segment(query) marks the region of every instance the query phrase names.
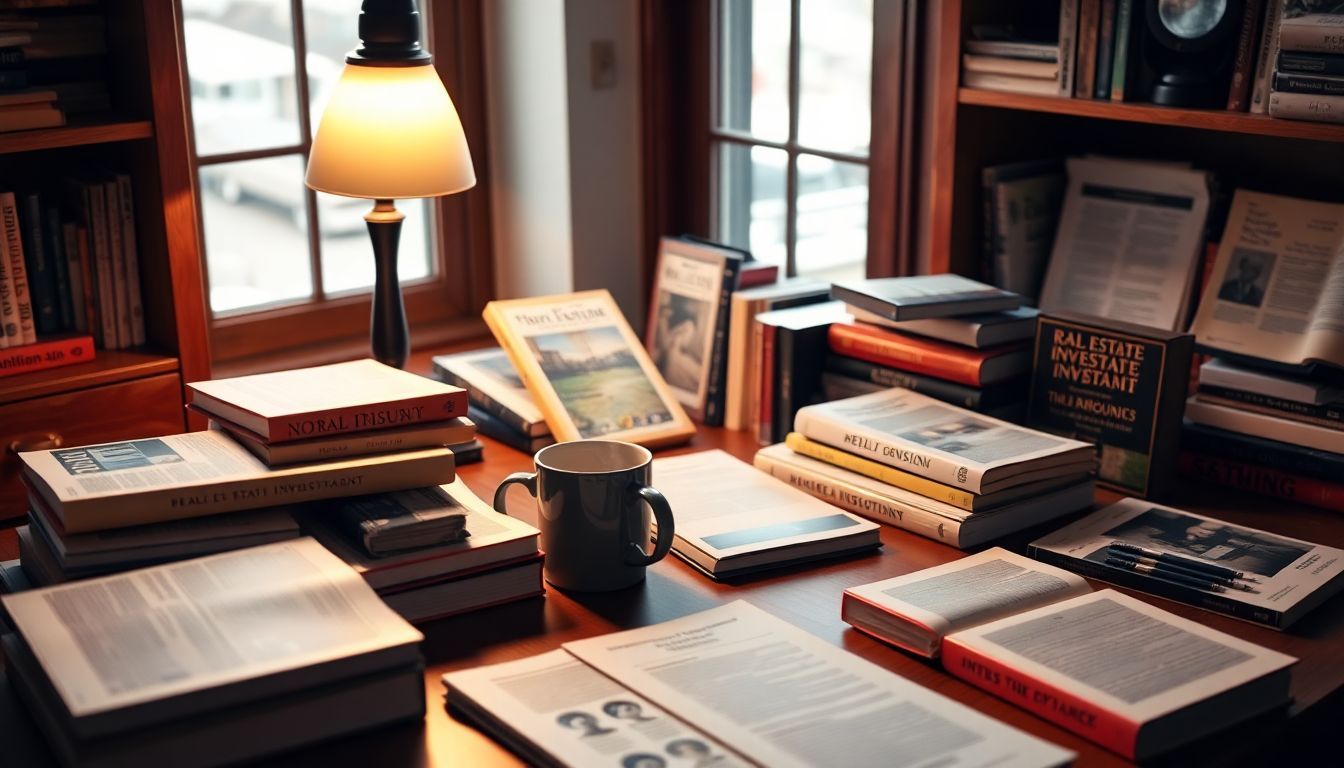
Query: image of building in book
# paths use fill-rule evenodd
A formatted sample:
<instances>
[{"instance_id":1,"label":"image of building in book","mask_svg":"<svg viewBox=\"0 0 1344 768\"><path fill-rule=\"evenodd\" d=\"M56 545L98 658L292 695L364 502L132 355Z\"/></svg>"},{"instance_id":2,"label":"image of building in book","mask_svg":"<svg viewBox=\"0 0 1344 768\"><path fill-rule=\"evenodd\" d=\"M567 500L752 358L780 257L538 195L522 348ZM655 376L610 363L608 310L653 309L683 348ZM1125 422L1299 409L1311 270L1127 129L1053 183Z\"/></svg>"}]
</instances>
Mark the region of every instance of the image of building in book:
<instances>
[{"instance_id":1,"label":"image of building in book","mask_svg":"<svg viewBox=\"0 0 1344 768\"><path fill-rule=\"evenodd\" d=\"M712 336L706 333L711 310L710 302L660 290L652 355L652 359L668 384L675 388L693 392L697 392Z\"/></svg>"},{"instance_id":2,"label":"image of building in book","mask_svg":"<svg viewBox=\"0 0 1344 768\"><path fill-rule=\"evenodd\" d=\"M585 438L665 423L672 420L672 415L616 327L608 326L578 331L535 336L526 339L531 351L581 435Z\"/></svg>"},{"instance_id":3,"label":"image of building in book","mask_svg":"<svg viewBox=\"0 0 1344 768\"><path fill-rule=\"evenodd\" d=\"M1308 546L1263 532L1250 530L1220 522L1162 509L1152 508L1104 532L1103 538L1208 561L1221 566L1271 578L1311 551ZM1107 548L1103 546L1086 559L1105 562Z\"/></svg>"},{"instance_id":4,"label":"image of building in book","mask_svg":"<svg viewBox=\"0 0 1344 768\"><path fill-rule=\"evenodd\" d=\"M1237 248L1224 280L1219 290L1218 298L1222 300L1253 307L1259 307L1263 300L1268 280L1271 273L1275 257L1273 253Z\"/></svg>"}]
</instances>

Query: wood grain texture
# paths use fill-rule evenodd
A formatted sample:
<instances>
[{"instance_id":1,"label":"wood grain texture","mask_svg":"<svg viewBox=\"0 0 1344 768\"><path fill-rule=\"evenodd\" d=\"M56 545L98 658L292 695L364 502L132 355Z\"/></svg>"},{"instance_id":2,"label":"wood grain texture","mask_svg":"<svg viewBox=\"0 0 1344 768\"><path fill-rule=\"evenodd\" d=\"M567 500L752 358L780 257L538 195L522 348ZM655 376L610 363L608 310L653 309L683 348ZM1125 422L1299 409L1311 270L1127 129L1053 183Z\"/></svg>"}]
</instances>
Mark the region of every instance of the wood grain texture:
<instances>
[{"instance_id":1,"label":"wood grain texture","mask_svg":"<svg viewBox=\"0 0 1344 768\"><path fill-rule=\"evenodd\" d=\"M86 363L0 379L0 405L139 378L178 371L178 360L173 356L136 351L97 350L95 360ZM29 404L29 408L37 408L37 404Z\"/></svg>"},{"instance_id":2,"label":"wood grain texture","mask_svg":"<svg viewBox=\"0 0 1344 768\"><path fill-rule=\"evenodd\" d=\"M151 138L154 134L153 124L147 120L113 121L94 120L85 122L73 120L65 126L6 133L0 133L0 155L41 150L74 147Z\"/></svg>"},{"instance_id":3,"label":"wood grain texture","mask_svg":"<svg viewBox=\"0 0 1344 768\"><path fill-rule=\"evenodd\" d=\"M521 658L554 649L563 642L671 619L741 598L874 663L1019 728L1079 753L1078 766L1124 765L1123 760L945 673L936 665L907 655L850 629L838 617L842 589L944 563L964 556L959 550L888 527L882 527L882 552L808 567L791 568L736 583L713 583L672 556L650 568L645 584L609 594L567 594L549 587L545 596L431 623L425 629L427 715L423 723L391 728L322 745L276 760L274 764L309 766L347 765L476 766L521 764L518 759L477 730L445 710L440 676L447 671ZM1166 601L1136 595L1167 610L1303 660L1294 671L1291 717L1273 716L1170 755L1163 761L1172 765L1253 765L1289 747L1315 747L1327 734L1316 723L1336 706L1344 680L1344 600L1336 597L1285 634ZM1338 515L1188 484L1171 502L1176 505L1236 522L1344 548L1344 521ZM485 462L460 468L460 476L486 500L506 474L531 468L530 457L485 439ZM657 453L664 456L718 447L749 461L758 446L749 434L704 428L689 446ZM24 715L0 726L0 738L19 754L45 752ZM536 521L535 503L520 491L509 495L510 513L530 522ZM446 350L427 350L413 356L409 369L427 373L431 353L481 346L477 342ZM1045 530L1036 529L999 542L1018 551ZM13 532L0 532L0 559L16 556ZM1101 491L1097 503L1109 503L1119 496ZM0 701L0 712L15 705Z\"/></svg>"}]
</instances>

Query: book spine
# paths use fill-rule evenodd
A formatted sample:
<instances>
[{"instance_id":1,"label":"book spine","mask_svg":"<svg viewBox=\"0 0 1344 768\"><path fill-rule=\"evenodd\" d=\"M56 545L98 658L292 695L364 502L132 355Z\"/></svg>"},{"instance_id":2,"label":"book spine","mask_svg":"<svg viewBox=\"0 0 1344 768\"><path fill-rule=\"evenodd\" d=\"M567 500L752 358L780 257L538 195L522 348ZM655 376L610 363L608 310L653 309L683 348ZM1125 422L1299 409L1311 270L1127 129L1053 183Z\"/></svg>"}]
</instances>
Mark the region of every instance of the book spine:
<instances>
[{"instance_id":1,"label":"book spine","mask_svg":"<svg viewBox=\"0 0 1344 768\"><path fill-rule=\"evenodd\" d=\"M1242 434L1258 436L1328 452L1338 452L1343 437L1336 428L1279 418L1239 408L1215 405L1194 398L1186 404L1186 418L1195 423Z\"/></svg>"},{"instance_id":2,"label":"book spine","mask_svg":"<svg viewBox=\"0 0 1344 768\"><path fill-rule=\"evenodd\" d=\"M980 271L981 279L990 284L1001 287L999 274L996 267L999 243L995 223L995 189L999 175L993 167L984 167L982 171L981 178L982 244L981 242L982 258Z\"/></svg>"},{"instance_id":3,"label":"book spine","mask_svg":"<svg viewBox=\"0 0 1344 768\"><path fill-rule=\"evenodd\" d=\"M955 636L944 638L941 648L944 668L951 674L1129 759L1135 759L1140 723L1131 721L1082 697L1013 668L998 660L958 642Z\"/></svg>"},{"instance_id":4,"label":"book spine","mask_svg":"<svg viewBox=\"0 0 1344 768\"><path fill-rule=\"evenodd\" d=\"M1177 468L1180 473L1220 485L1339 512L1344 512L1344 485L1317 480L1266 467L1236 462L1182 450L1177 459Z\"/></svg>"},{"instance_id":5,"label":"book spine","mask_svg":"<svg viewBox=\"0 0 1344 768\"><path fill-rule=\"evenodd\" d=\"M874 479L968 511L973 511L975 504L975 495L971 492L949 486L909 472L838 449L812 439L804 433L790 433L785 440L787 446L797 453Z\"/></svg>"},{"instance_id":6,"label":"book spine","mask_svg":"<svg viewBox=\"0 0 1344 768\"><path fill-rule=\"evenodd\" d=\"M16 67L24 63L24 51L22 46L9 45L0 48L0 66L7 67Z\"/></svg>"},{"instance_id":7,"label":"book spine","mask_svg":"<svg viewBox=\"0 0 1344 768\"><path fill-rule=\"evenodd\" d=\"M356 466L343 465L336 469L323 469L321 465L314 465L316 471L303 475L266 476L212 483L204 490L200 487L154 489L110 497L100 496L59 504L42 481L25 468L24 480L45 499L59 518L67 534L85 533L249 509L356 495L388 492L450 483L455 476L453 455L446 451L399 463Z\"/></svg>"},{"instance_id":8,"label":"book spine","mask_svg":"<svg viewBox=\"0 0 1344 768\"><path fill-rule=\"evenodd\" d=\"M19 323L18 309L15 299L15 286L9 259L8 245L0 238L0 349L22 345L22 333Z\"/></svg>"},{"instance_id":9,"label":"book spine","mask_svg":"<svg viewBox=\"0 0 1344 768\"><path fill-rule=\"evenodd\" d=\"M430 395L401 402L392 407L381 405L348 407L315 413L275 417L266 420L267 431L264 436L269 442L279 443L374 429L385 429L446 419L466 415L468 404L466 391ZM196 404L208 411L204 404Z\"/></svg>"},{"instance_id":10,"label":"book spine","mask_svg":"<svg viewBox=\"0 0 1344 768\"><path fill-rule=\"evenodd\" d=\"M1060 567L1086 577L1109 583L1265 626L1281 629L1283 614L1278 611L1260 608L1225 597L1223 593L1213 593L1145 575L1131 570L1109 567L1102 562L1067 556L1033 545L1028 545L1028 555L1039 561Z\"/></svg>"},{"instance_id":11,"label":"book spine","mask_svg":"<svg viewBox=\"0 0 1344 768\"><path fill-rule=\"evenodd\" d=\"M89 333L87 316L84 312L84 276L80 266L79 247L78 239L79 235L77 225L72 222L63 222L61 226L61 235L69 285L68 296L71 307L71 319L70 328L81 335Z\"/></svg>"},{"instance_id":12,"label":"book spine","mask_svg":"<svg viewBox=\"0 0 1344 768\"><path fill-rule=\"evenodd\" d=\"M935 377L972 387L980 387L980 367L977 361L963 359L925 349L916 348L893 335L876 336L865 332L862 327L836 324L831 327L829 337L833 351L880 365Z\"/></svg>"},{"instance_id":13,"label":"book spine","mask_svg":"<svg viewBox=\"0 0 1344 768\"><path fill-rule=\"evenodd\" d=\"M777 371L775 356L776 326L757 323L762 335L761 340L760 391L757 420L757 439L760 444L767 445L773 442L770 438L772 433Z\"/></svg>"},{"instance_id":14,"label":"book spine","mask_svg":"<svg viewBox=\"0 0 1344 768\"><path fill-rule=\"evenodd\" d=\"M1273 86L1274 91L1297 93L1325 95L1344 95L1344 77L1334 76L1307 75L1291 73L1275 72Z\"/></svg>"},{"instance_id":15,"label":"book spine","mask_svg":"<svg viewBox=\"0 0 1344 768\"><path fill-rule=\"evenodd\" d=\"M1255 71L1255 78L1253 82L1249 112L1256 114L1265 114L1268 108L1271 75L1279 48L1278 29L1284 3L1277 0L1266 0Z\"/></svg>"},{"instance_id":16,"label":"book spine","mask_svg":"<svg viewBox=\"0 0 1344 768\"><path fill-rule=\"evenodd\" d=\"M356 434L348 437L310 442L269 445L259 445L253 440L239 440L241 444L271 466L276 466L315 461L328 461L352 457L386 453L395 451L412 450L443 446L463 436L469 441L474 435L474 429L467 434L454 436L452 441L427 433L423 435L410 437L398 435L382 436Z\"/></svg>"},{"instance_id":17,"label":"book spine","mask_svg":"<svg viewBox=\"0 0 1344 768\"><path fill-rule=\"evenodd\" d=\"M119 191L116 182L112 181L103 184L106 211L105 216L113 281L113 299L119 348L129 348L133 343L129 297L129 287L126 269L126 258L121 228Z\"/></svg>"},{"instance_id":18,"label":"book spine","mask_svg":"<svg viewBox=\"0 0 1344 768\"><path fill-rule=\"evenodd\" d=\"M876 522L902 529L961 549L961 521L952 519L908 505L903 504L877 493L841 482L815 471L791 466L758 453L754 462L756 467L816 498Z\"/></svg>"},{"instance_id":19,"label":"book spine","mask_svg":"<svg viewBox=\"0 0 1344 768\"><path fill-rule=\"evenodd\" d=\"M26 261L23 253L16 199L14 194L0 192L0 216L3 220L4 251L7 257L14 288L14 299L18 314L19 337L22 344L31 344L37 342L35 321L30 286L27 275Z\"/></svg>"},{"instance_id":20,"label":"book spine","mask_svg":"<svg viewBox=\"0 0 1344 768\"><path fill-rule=\"evenodd\" d=\"M125 259L128 310L131 344L137 346L145 344L146 340L145 323L143 313L141 282L134 215L134 203L133 188L130 177L124 174L118 174L116 180L118 191L120 227Z\"/></svg>"},{"instance_id":21,"label":"book spine","mask_svg":"<svg viewBox=\"0 0 1344 768\"><path fill-rule=\"evenodd\" d=\"M97 292L96 281L93 270L92 255L90 251L89 232L85 225L77 225L76 229L78 262L83 290L80 312L84 318L85 329L95 336L95 345L100 342L102 328L98 314L96 298Z\"/></svg>"},{"instance_id":22,"label":"book spine","mask_svg":"<svg viewBox=\"0 0 1344 768\"><path fill-rule=\"evenodd\" d=\"M22 89L27 87L29 82L27 71L22 69L13 69L11 70L0 70L0 91L12 91Z\"/></svg>"},{"instance_id":23,"label":"book spine","mask_svg":"<svg viewBox=\"0 0 1344 768\"><path fill-rule=\"evenodd\" d=\"M742 261L729 258L725 263L716 322L710 354L710 366L702 419L705 426L720 426L724 424L725 410L728 340L731 317L731 297L738 284Z\"/></svg>"},{"instance_id":24,"label":"book spine","mask_svg":"<svg viewBox=\"0 0 1344 768\"><path fill-rule=\"evenodd\" d=\"M775 399L770 432L768 436L768 443L773 444L782 440L791 429L793 416L800 407L807 403L800 403L799 390L800 378L796 369L798 354L796 346L796 331L775 327L776 376L778 393Z\"/></svg>"},{"instance_id":25,"label":"book spine","mask_svg":"<svg viewBox=\"0 0 1344 768\"><path fill-rule=\"evenodd\" d=\"M1133 4L1134 0L1117 0L1115 27L1115 34L1110 81L1109 100L1123 102L1126 98L1126 92L1134 12Z\"/></svg>"},{"instance_id":26,"label":"book spine","mask_svg":"<svg viewBox=\"0 0 1344 768\"><path fill-rule=\"evenodd\" d=\"M1268 112L1272 117L1320 122L1344 123L1344 96L1317 95L1272 91L1270 94Z\"/></svg>"},{"instance_id":27,"label":"book spine","mask_svg":"<svg viewBox=\"0 0 1344 768\"><path fill-rule=\"evenodd\" d=\"M542 448L554 443L554 439L550 436L531 437L524 433L512 429L507 425L496 419L492 415L469 408L468 416L476 426L478 434L487 437L515 450L529 454L534 453Z\"/></svg>"},{"instance_id":28,"label":"book spine","mask_svg":"<svg viewBox=\"0 0 1344 768\"><path fill-rule=\"evenodd\" d=\"M826 357L825 370L847 377L869 381L887 388L902 387L968 409L979 410L982 404L984 390L966 386L931 377L917 375L909 372L842 355L833 354Z\"/></svg>"},{"instance_id":29,"label":"book spine","mask_svg":"<svg viewBox=\"0 0 1344 768\"><path fill-rule=\"evenodd\" d=\"M977 55L999 56L1034 61L1055 62L1059 61L1059 53L1058 46L1052 46L1011 41L967 41L966 50Z\"/></svg>"},{"instance_id":30,"label":"book spine","mask_svg":"<svg viewBox=\"0 0 1344 768\"><path fill-rule=\"evenodd\" d=\"M1115 48L1116 0L1102 0L1095 83L1092 98L1104 100L1109 98L1112 77L1113 57Z\"/></svg>"},{"instance_id":31,"label":"book spine","mask_svg":"<svg viewBox=\"0 0 1344 768\"><path fill-rule=\"evenodd\" d=\"M535 437L550 433L546 429L538 429L538 424L544 427L544 423L535 423L527 421L520 415L504 406L487 393L441 366L435 365L435 374L438 379L468 391L469 409L473 407L502 422L512 430L521 434Z\"/></svg>"},{"instance_id":32,"label":"book spine","mask_svg":"<svg viewBox=\"0 0 1344 768\"><path fill-rule=\"evenodd\" d=\"M724 427L729 430L738 431L745 427L743 416L746 406L745 399L746 369L747 363L746 356L749 345L752 318L748 314L751 303L733 296L730 302L730 328L727 354L726 391L724 414Z\"/></svg>"},{"instance_id":33,"label":"book spine","mask_svg":"<svg viewBox=\"0 0 1344 768\"><path fill-rule=\"evenodd\" d=\"M1082 0L1079 10L1076 77L1075 87L1072 95L1077 98L1090 98L1095 86L1096 60L1099 26L1100 0Z\"/></svg>"},{"instance_id":34,"label":"book spine","mask_svg":"<svg viewBox=\"0 0 1344 768\"><path fill-rule=\"evenodd\" d=\"M1290 51L1280 51L1277 62L1277 71L1316 75L1325 75L1344 76L1344 55L1313 54L1301 53Z\"/></svg>"},{"instance_id":35,"label":"book spine","mask_svg":"<svg viewBox=\"0 0 1344 768\"><path fill-rule=\"evenodd\" d=\"M1072 97L1076 78L1077 54L1077 39L1079 31L1079 0L1061 0L1060 5L1059 32L1058 40L1059 54L1058 95L1065 97Z\"/></svg>"},{"instance_id":36,"label":"book spine","mask_svg":"<svg viewBox=\"0 0 1344 768\"><path fill-rule=\"evenodd\" d=\"M1233 67L1226 107L1227 111L1246 112L1249 106L1251 86L1254 76L1257 35L1263 10L1263 0L1245 0L1237 46L1233 61Z\"/></svg>"},{"instance_id":37,"label":"book spine","mask_svg":"<svg viewBox=\"0 0 1344 768\"><path fill-rule=\"evenodd\" d=\"M56 276L44 247L42 229L42 209L40 197L36 194L28 194L23 199L24 210L21 219L23 250L27 264L31 292L33 296L34 317L38 335L57 332L60 328L59 303L56 296Z\"/></svg>"},{"instance_id":38,"label":"book spine","mask_svg":"<svg viewBox=\"0 0 1344 768\"><path fill-rule=\"evenodd\" d=\"M1182 447L1187 450L1208 455L1254 465L1283 470L1314 478L1328 479L1344 476L1344 454L1328 454L1284 443L1245 437L1234 433L1205 431L1187 427L1182 434Z\"/></svg>"},{"instance_id":39,"label":"book spine","mask_svg":"<svg viewBox=\"0 0 1344 768\"><path fill-rule=\"evenodd\" d=\"M1333 403L1317 405L1302 403L1242 390L1212 385L1201 385L1198 392L1202 400L1206 395L1236 404L1234 407L1249 406L1254 410L1272 415L1301 419L1310 422L1321 423L1325 426L1344 425L1344 403Z\"/></svg>"},{"instance_id":40,"label":"book spine","mask_svg":"<svg viewBox=\"0 0 1344 768\"><path fill-rule=\"evenodd\" d=\"M93 260L95 277L97 284L98 312L103 344L105 349L119 349L125 346L118 337L115 301L115 281L109 244L106 218L105 197L101 183L84 183L83 190L88 224L93 245Z\"/></svg>"},{"instance_id":41,"label":"book spine","mask_svg":"<svg viewBox=\"0 0 1344 768\"><path fill-rule=\"evenodd\" d=\"M44 247L53 272L55 276L57 310L61 331L70 330L74 325L74 308L71 278L68 261L64 245L64 229L58 208L47 206L44 210L44 222L43 233L45 238Z\"/></svg>"},{"instance_id":42,"label":"book spine","mask_svg":"<svg viewBox=\"0 0 1344 768\"><path fill-rule=\"evenodd\" d=\"M1281 20L1278 38L1279 47L1286 50L1315 53L1339 54L1344 53L1344 14L1322 14Z\"/></svg>"},{"instance_id":43,"label":"book spine","mask_svg":"<svg viewBox=\"0 0 1344 768\"><path fill-rule=\"evenodd\" d=\"M0 378L77 364L94 360L95 356L93 341L91 336L79 336L8 348L0 352Z\"/></svg>"}]
</instances>

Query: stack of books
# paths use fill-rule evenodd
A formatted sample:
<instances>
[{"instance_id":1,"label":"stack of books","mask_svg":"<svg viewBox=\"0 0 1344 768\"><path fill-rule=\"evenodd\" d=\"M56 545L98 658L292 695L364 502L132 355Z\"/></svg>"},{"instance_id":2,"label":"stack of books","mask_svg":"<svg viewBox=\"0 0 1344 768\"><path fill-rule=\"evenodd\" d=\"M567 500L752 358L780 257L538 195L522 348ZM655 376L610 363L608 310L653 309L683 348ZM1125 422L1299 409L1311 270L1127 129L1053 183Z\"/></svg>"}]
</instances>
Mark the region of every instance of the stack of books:
<instances>
[{"instance_id":1,"label":"stack of books","mask_svg":"<svg viewBox=\"0 0 1344 768\"><path fill-rule=\"evenodd\" d=\"M106 69L100 59L107 51L104 19L97 14L65 14L19 15L7 14L0 18L0 132L63 126L69 113L109 109L110 103L106 82L98 75Z\"/></svg>"},{"instance_id":2,"label":"stack of books","mask_svg":"<svg viewBox=\"0 0 1344 768\"><path fill-rule=\"evenodd\" d=\"M504 351L497 347L433 357L433 370L435 378L468 392L468 413L478 432L511 448L531 454L555 442L544 417Z\"/></svg>"},{"instance_id":3,"label":"stack of books","mask_svg":"<svg viewBox=\"0 0 1344 768\"><path fill-rule=\"evenodd\" d=\"M459 480L444 486L315 503L298 513L304 530L357 571L385 602L407 620L417 624L512 601L543 595L541 572L544 557L538 549L539 532L531 526L493 510Z\"/></svg>"},{"instance_id":4,"label":"stack of books","mask_svg":"<svg viewBox=\"0 0 1344 768\"><path fill-rule=\"evenodd\" d=\"M1344 123L1344 8L1336 4L1331 11L1313 12L1305 7L1313 4L1288 3L1284 6L1278 32L1278 56L1268 103L1268 113L1274 117L1323 122Z\"/></svg>"},{"instance_id":5,"label":"stack of books","mask_svg":"<svg viewBox=\"0 0 1344 768\"><path fill-rule=\"evenodd\" d=\"M7 678L63 766L232 765L378 726L424 717L422 634L385 606L357 574L311 539L305 538L0 598L14 632L1 636Z\"/></svg>"},{"instance_id":6,"label":"stack of books","mask_svg":"<svg viewBox=\"0 0 1344 768\"><path fill-rule=\"evenodd\" d=\"M755 466L803 490L851 512L964 549L1092 505L1094 485L1095 449L1089 444L1012 425L899 387L863 396L805 407L796 415L795 430L784 443L764 448L755 455Z\"/></svg>"},{"instance_id":7,"label":"stack of books","mask_svg":"<svg viewBox=\"0 0 1344 768\"><path fill-rule=\"evenodd\" d=\"M1199 389L1186 405L1186 422L1179 461L1181 471L1215 483L1337 511L1344 511L1344 392L1344 387L1317 379L1271 373L1216 358L1200 366Z\"/></svg>"},{"instance_id":8,"label":"stack of books","mask_svg":"<svg viewBox=\"0 0 1344 768\"><path fill-rule=\"evenodd\" d=\"M1060 45L1019 39L972 39L966 41L962 62L962 85L969 88L1038 95L1056 95L1059 89L1060 65Z\"/></svg>"},{"instance_id":9,"label":"stack of books","mask_svg":"<svg viewBox=\"0 0 1344 768\"><path fill-rule=\"evenodd\" d=\"M899 386L969 409L1004 418L1021 419L1031 364L1030 340L1035 336L1036 310L1021 307L1022 296L955 275L931 275L834 284L831 295L843 301L856 322L832 324L829 329L829 351L824 364L829 395L845 394L845 383L851 394Z\"/></svg>"}]
</instances>

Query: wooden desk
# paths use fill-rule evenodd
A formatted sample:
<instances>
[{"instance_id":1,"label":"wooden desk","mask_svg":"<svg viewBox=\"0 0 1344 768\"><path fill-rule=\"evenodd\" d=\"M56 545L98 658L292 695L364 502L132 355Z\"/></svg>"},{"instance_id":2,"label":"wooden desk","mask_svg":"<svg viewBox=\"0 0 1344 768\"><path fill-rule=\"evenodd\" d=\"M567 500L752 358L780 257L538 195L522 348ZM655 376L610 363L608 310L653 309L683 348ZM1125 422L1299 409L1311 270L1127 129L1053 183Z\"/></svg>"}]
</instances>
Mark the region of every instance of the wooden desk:
<instances>
[{"instance_id":1,"label":"wooden desk","mask_svg":"<svg viewBox=\"0 0 1344 768\"><path fill-rule=\"evenodd\" d=\"M964 552L884 525L881 553L779 572L738 584L715 584L672 556L650 568L645 584L608 594L566 594L550 588L545 596L425 625L427 715L423 723L385 729L314 747L276 761L283 765L454 766L516 765L519 761L488 737L446 712L440 676L447 671L521 658L557 648L562 642L672 619L735 599L744 599L832 643L1016 727L1080 753L1078 765L1121 765L1123 761L1086 741L949 676L936 665L911 657L848 628L838 617L842 589L958 559ZM1301 659L1293 677L1294 702L1289 712L1202 742L1165 759L1172 765L1260 764L1270 755L1279 760L1326 743L1327 723L1340 711L1344 678L1344 598L1342 594L1321 607L1286 634L1150 597L1160 607ZM1186 486L1171 503L1218 515L1234 522L1344 548L1344 520L1333 514ZM9 692L0 692L0 765L54 764L30 721ZM487 501L500 480L511 472L530 469L530 457L486 440L485 462L463 468L460 476ZM691 445L659 453L665 455L718 447L749 461L758 446L746 434L703 428ZM535 523L535 507L522 491L510 495L510 513ZM16 557L13 530L0 531L0 560ZM1015 536L1002 543L1020 551L1026 542L1058 524ZM1115 494L1099 493L1099 504L1115 500Z\"/></svg>"}]
</instances>

